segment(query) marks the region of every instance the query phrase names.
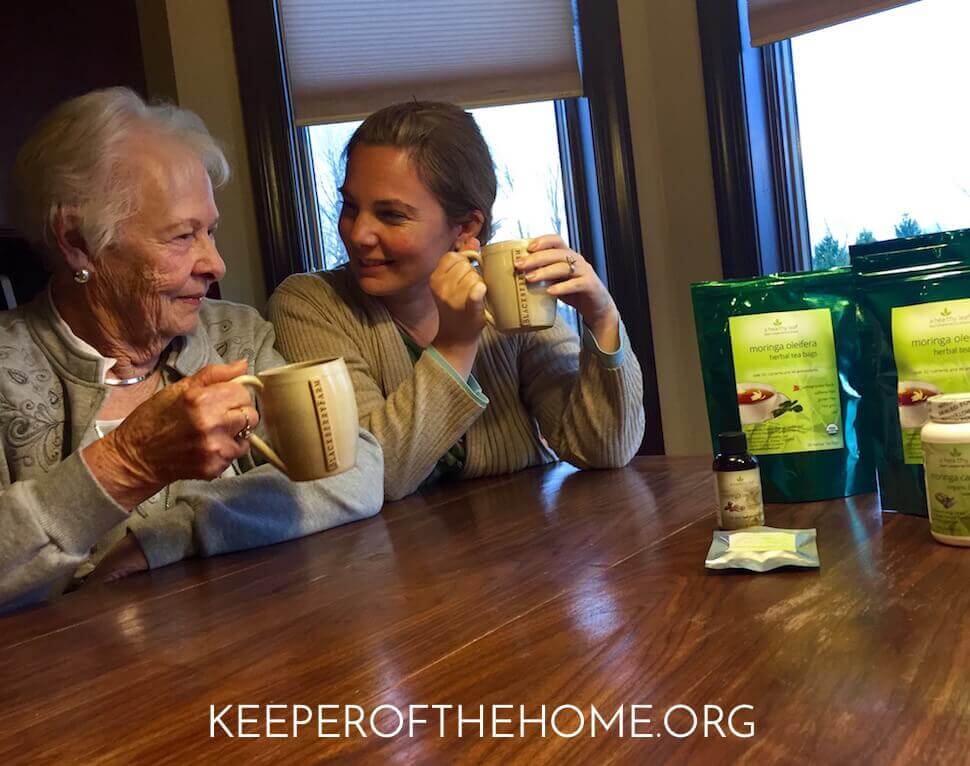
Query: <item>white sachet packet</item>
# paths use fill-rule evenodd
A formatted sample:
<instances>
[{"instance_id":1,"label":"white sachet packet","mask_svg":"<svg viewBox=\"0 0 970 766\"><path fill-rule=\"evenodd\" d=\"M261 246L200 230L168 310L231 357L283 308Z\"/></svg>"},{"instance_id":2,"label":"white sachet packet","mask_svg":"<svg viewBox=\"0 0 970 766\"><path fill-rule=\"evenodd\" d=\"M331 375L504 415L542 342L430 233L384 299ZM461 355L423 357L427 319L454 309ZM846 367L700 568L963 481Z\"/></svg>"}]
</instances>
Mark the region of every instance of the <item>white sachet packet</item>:
<instances>
[{"instance_id":1,"label":"white sachet packet","mask_svg":"<svg viewBox=\"0 0 970 766\"><path fill-rule=\"evenodd\" d=\"M762 572L785 566L820 567L815 529L782 529L760 526L734 530L716 530L704 566L714 569L739 568Z\"/></svg>"}]
</instances>

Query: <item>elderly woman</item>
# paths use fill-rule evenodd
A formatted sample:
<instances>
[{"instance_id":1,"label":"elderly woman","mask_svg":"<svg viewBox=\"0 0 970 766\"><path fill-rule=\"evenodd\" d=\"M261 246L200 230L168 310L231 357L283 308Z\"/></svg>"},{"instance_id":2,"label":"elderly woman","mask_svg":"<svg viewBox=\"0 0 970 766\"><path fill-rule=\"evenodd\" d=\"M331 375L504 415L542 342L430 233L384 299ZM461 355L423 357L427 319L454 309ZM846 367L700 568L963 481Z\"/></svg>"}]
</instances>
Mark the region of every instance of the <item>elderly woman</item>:
<instances>
[{"instance_id":1,"label":"elderly woman","mask_svg":"<svg viewBox=\"0 0 970 766\"><path fill-rule=\"evenodd\" d=\"M642 378L612 298L589 263L556 235L538 236L517 266L529 282L549 282L548 292L577 309L584 322L582 341L558 320L553 328L529 334L503 335L484 323L483 306L486 287L477 271L456 251L472 249L489 240L497 180L489 150L472 116L453 104L410 102L382 109L365 120L349 141L339 231L349 256L348 268L288 278L270 300L269 314L277 329L279 348L290 361L335 354L345 357L353 377L362 424L378 437L385 454L385 496L394 500L439 477L469 478L509 472L561 458L583 468L622 467L635 454L643 435Z\"/></svg>"},{"instance_id":2,"label":"elderly woman","mask_svg":"<svg viewBox=\"0 0 970 766\"><path fill-rule=\"evenodd\" d=\"M375 514L381 505L382 452L372 436L360 431L356 467L343 475L295 484L269 465L255 466L247 436L260 420L247 390L232 378L284 363L274 349L274 330L254 309L205 298L210 286L226 273L214 239L219 216L211 189L227 180L228 166L222 153L196 115L170 106L148 106L129 90L111 89L83 95L56 108L21 149L15 164L12 203L19 227L44 251L52 272L49 289L28 305L0 315L0 487L0 610L63 591L83 577L108 578L198 555L211 555L290 539Z\"/></svg>"}]
</instances>

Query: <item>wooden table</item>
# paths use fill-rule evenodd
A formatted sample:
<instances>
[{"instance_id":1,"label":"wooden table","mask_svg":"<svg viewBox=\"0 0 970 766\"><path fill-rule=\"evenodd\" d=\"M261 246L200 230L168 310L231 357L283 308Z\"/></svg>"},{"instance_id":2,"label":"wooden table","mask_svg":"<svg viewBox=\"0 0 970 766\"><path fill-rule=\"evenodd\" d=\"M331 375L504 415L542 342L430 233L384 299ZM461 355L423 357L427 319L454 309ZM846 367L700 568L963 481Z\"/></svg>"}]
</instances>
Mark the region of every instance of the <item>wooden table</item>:
<instances>
[{"instance_id":1,"label":"wooden table","mask_svg":"<svg viewBox=\"0 0 970 766\"><path fill-rule=\"evenodd\" d=\"M490 480L454 484L387 506L380 517L272 548L181 564L114 584L90 587L51 605L0 619L0 763L306 763L332 759L402 763L667 761L709 763L967 763L970 740L970 552L935 544L924 519L880 514L874 497L768 508L769 525L818 528L822 570L786 570L762 575L709 572L702 565L711 539L713 486L706 459L642 458L623 471L581 473L563 465ZM265 738L266 708L242 710L243 732L262 730L262 738L229 737L217 724L210 738L210 705L289 705L269 711L270 732L289 732L305 705L360 706L369 716L378 706L453 705L416 712L431 722L392 738L359 735L319 738L316 717L294 737ZM736 731L753 721L753 738L702 732L705 704L738 711ZM623 705L626 728L590 736L591 705L606 718ZM486 736L493 725L514 738L479 737L479 725L466 721L458 738L457 705L468 720L486 705ZM575 705L587 716L582 733L572 739L554 736L547 716L558 707L560 732L576 731L579 719L564 705ZM324 733L346 734L344 707L324 709ZM374 719L380 732L394 731L397 714L384 707ZM520 714L535 719L546 704L547 737L528 721L522 738ZM689 706L701 720L693 736L677 738L693 724L689 712L675 705ZM652 738L631 738L631 706L639 704L637 731ZM238 707L220 719L237 733Z\"/></svg>"}]
</instances>

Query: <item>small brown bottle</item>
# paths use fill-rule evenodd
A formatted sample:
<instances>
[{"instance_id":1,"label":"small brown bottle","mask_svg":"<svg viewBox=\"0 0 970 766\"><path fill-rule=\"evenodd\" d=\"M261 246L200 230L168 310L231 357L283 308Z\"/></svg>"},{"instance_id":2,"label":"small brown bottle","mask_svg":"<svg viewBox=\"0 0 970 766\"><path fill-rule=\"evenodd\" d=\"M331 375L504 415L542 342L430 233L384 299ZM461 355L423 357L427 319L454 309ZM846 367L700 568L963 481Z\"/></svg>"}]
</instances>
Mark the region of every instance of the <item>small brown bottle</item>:
<instances>
[{"instance_id":1,"label":"small brown bottle","mask_svg":"<svg viewBox=\"0 0 970 766\"><path fill-rule=\"evenodd\" d=\"M716 479L717 497L717 521L719 528L729 530L755 526L763 526L765 522L759 466L757 460L747 450L746 435L742 432L726 432L718 435L718 450L713 465Z\"/></svg>"}]
</instances>

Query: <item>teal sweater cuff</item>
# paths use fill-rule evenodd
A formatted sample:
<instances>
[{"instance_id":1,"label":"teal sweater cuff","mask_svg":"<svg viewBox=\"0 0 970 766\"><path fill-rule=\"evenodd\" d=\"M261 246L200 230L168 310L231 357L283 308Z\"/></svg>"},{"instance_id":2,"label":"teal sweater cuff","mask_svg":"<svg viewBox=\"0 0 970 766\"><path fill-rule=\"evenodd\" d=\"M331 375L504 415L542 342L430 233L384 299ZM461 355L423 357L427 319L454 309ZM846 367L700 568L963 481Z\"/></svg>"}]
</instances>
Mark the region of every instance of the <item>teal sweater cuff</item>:
<instances>
[{"instance_id":1,"label":"teal sweater cuff","mask_svg":"<svg viewBox=\"0 0 970 766\"><path fill-rule=\"evenodd\" d=\"M604 368L609 369L615 369L622 366L627 345L626 334L621 321L619 328L620 344L618 349L614 352L606 352L602 350L589 328L584 323L582 326L582 339L583 347L594 354Z\"/></svg>"},{"instance_id":2,"label":"teal sweater cuff","mask_svg":"<svg viewBox=\"0 0 970 766\"><path fill-rule=\"evenodd\" d=\"M480 385L472 374L470 374L467 381L463 379L450 363L432 346L428 346L424 351L453 378L479 406L484 407L489 403L489 399L484 393Z\"/></svg>"}]
</instances>

